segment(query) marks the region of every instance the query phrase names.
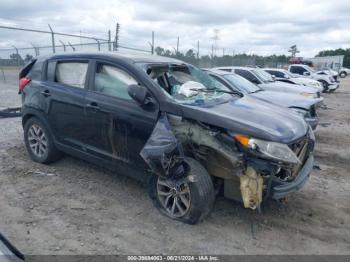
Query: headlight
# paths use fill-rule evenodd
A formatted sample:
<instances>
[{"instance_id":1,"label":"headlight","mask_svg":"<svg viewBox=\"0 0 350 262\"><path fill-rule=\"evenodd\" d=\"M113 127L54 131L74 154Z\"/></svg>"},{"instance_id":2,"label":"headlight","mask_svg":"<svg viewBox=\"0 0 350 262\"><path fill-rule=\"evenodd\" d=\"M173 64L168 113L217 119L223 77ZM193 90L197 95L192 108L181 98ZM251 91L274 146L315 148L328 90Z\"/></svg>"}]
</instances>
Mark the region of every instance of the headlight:
<instances>
[{"instance_id":1,"label":"headlight","mask_svg":"<svg viewBox=\"0 0 350 262\"><path fill-rule=\"evenodd\" d=\"M335 82L334 78L333 77L329 77L330 82L333 82L331 83Z\"/></svg>"},{"instance_id":2,"label":"headlight","mask_svg":"<svg viewBox=\"0 0 350 262\"><path fill-rule=\"evenodd\" d=\"M308 97L317 98L317 94L315 93L301 92L303 93L299 93L302 95Z\"/></svg>"},{"instance_id":3,"label":"headlight","mask_svg":"<svg viewBox=\"0 0 350 262\"><path fill-rule=\"evenodd\" d=\"M315 87L319 87L320 85L320 83L315 81L316 82L309 82L308 85L315 86Z\"/></svg>"},{"instance_id":4,"label":"headlight","mask_svg":"<svg viewBox=\"0 0 350 262\"><path fill-rule=\"evenodd\" d=\"M270 142L254 138L252 138L242 135L235 135L234 137L238 140L240 144L246 148L259 153L264 157L293 164L302 164L298 158L292 150L285 144L274 142Z\"/></svg>"}]
</instances>

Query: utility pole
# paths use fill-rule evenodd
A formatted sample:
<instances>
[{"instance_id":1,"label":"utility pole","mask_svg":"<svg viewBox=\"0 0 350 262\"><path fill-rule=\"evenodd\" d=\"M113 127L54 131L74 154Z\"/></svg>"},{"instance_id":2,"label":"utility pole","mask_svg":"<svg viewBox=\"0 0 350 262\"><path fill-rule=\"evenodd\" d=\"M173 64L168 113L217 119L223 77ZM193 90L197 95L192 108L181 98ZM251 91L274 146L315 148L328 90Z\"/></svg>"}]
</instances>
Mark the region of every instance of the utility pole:
<instances>
[{"instance_id":1,"label":"utility pole","mask_svg":"<svg viewBox=\"0 0 350 262\"><path fill-rule=\"evenodd\" d=\"M223 48L223 58L225 55L225 48Z\"/></svg>"},{"instance_id":2,"label":"utility pole","mask_svg":"<svg viewBox=\"0 0 350 262\"><path fill-rule=\"evenodd\" d=\"M153 56L154 53L154 31L152 31L152 45L151 52Z\"/></svg>"},{"instance_id":3,"label":"utility pole","mask_svg":"<svg viewBox=\"0 0 350 262\"><path fill-rule=\"evenodd\" d=\"M113 51L118 51L118 43L119 39L120 25L118 22L116 25L116 32L114 46Z\"/></svg>"},{"instance_id":4,"label":"utility pole","mask_svg":"<svg viewBox=\"0 0 350 262\"><path fill-rule=\"evenodd\" d=\"M111 30L108 30L108 50L111 51Z\"/></svg>"},{"instance_id":5,"label":"utility pole","mask_svg":"<svg viewBox=\"0 0 350 262\"><path fill-rule=\"evenodd\" d=\"M212 45L212 52L211 50L212 54L211 53L212 60L212 67L214 67L214 45Z\"/></svg>"},{"instance_id":6,"label":"utility pole","mask_svg":"<svg viewBox=\"0 0 350 262\"><path fill-rule=\"evenodd\" d=\"M18 48L16 46L12 45L14 48L16 52L16 55L17 65L19 68L19 55Z\"/></svg>"},{"instance_id":7,"label":"utility pole","mask_svg":"<svg viewBox=\"0 0 350 262\"><path fill-rule=\"evenodd\" d=\"M177 38L177 45L176 52L178 55L179 49L179 35Z\"/></svg>"},{"instance_id":8,"label":"utility pole","mask_svg":"<svg viewBox=\"0 0 350 262\"><path fill-rule=\"evenodd\" d=\"M48 25L51 32L52 44L52 50L54 54L55 52L55 40L54 33L49 23Z\"/></svg>"},{"instance_id":9,"label":"utility pole","mask_svg":"<svg viewBox=\"0 0 350 262\"><path fill-rule=\"evenodd\" d=\"M197 59L199 62L199 39L197 42Z\"/></svg>"},{"instance_id":10,"label":"utility pole","mask_svg":"<svg viewBox=\"0 0 350 262\"><path fill-rule=\"evenodd\" d=\"M234 58L235 52L233 48L232 55L232 66L234 66Z\"/></svg>"}]
</instances>

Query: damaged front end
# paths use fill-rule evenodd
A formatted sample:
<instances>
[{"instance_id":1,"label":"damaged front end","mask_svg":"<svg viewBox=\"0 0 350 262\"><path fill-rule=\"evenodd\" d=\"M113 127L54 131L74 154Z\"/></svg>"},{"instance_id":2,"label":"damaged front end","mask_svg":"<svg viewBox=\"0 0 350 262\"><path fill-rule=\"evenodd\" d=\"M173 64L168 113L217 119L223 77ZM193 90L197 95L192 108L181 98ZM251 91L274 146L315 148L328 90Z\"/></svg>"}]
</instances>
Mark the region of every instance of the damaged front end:
<instances>
[{"instance_id":1,"label":"damaged front end","mask_svg":"<svg viewBox=\"0 0 350 262\"><path fill-rule=\"evenodd\" d=\"M152 134L142 150L141 155L153 172L162 177L173 179L183 177L189 171L184 156L189 156L201 163L212 177L217 193L223 192L224 196L230 199L241 201L246 208L256 209L260 207L261 202L268 198L280 199L301 188L306 181L312 169L313 163L312 153L314 145L314 137L311 128L307 135L290 144L273 143L234 134L226 130L170 114L162 113Z\"/></svg>"}]
</instances>

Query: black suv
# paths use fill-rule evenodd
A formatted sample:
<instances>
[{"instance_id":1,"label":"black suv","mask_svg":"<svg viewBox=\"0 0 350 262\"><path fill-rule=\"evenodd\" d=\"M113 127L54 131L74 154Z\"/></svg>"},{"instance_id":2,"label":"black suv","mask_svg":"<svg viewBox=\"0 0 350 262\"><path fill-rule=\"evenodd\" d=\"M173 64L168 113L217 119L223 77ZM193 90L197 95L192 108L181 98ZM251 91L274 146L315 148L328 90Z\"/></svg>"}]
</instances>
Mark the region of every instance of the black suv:
<instances>
[{"instance_id":1,"label":"black suv","mask_svg":"<svg viewBox=\"0 0 350 262\"><path fill-rule=\"evenodd\" d=\"M206 73L195 67L178 60L155 56L137 57L98 53L73 53L40 57L25 66L20 73L19 91L22 96L22 117L25 144L30 157L35 161L46 164L57 160L64 152L108 168L119 174L125 174L139 179L149 186L151 198L162 213L172 218L193 224L204 218L212 208L217 193L231 199L242 201L245 207L255 209L267 198L280 199L301 188L308 178L313 166L314 135L311 129L301 117L281 107L271 105L228 89L217 81L213 81Z\"/></svg>"}]
</instances>

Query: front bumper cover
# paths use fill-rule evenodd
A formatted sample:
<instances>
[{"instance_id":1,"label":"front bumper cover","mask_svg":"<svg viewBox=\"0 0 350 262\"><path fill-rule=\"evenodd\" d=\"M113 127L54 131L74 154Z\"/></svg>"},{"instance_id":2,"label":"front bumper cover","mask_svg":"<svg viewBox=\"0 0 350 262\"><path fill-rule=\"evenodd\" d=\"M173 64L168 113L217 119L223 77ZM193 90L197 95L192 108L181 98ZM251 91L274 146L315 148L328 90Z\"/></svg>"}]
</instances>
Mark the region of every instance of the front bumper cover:
<instances>
[{"instance_id":1,"label":"front bumper cover","mask_svg":"<svg viewBox=\"0 0 350 262\"><path fill-rule=\"evenodd\" d=\"M278 180L274 180L272 183L271 193L270 197L277 200L285 197L288 195L301 189L304 185L308 179L313 169L314 162L314 158L311 154L300 171L298 175L293 181L289 182L282 181Z\"/></svg>"},{"instance_id":2,"label":"front bumper cover","mask_svg":"<svg viewBox=\"0 0 350 262\"><path fill-rule=\"evenodd\" d=\"M336 84L331 84L328 86L328 90L335 90L339 88L340 87L339 83L334 83Z\"/></svg>"}]
</instances>

